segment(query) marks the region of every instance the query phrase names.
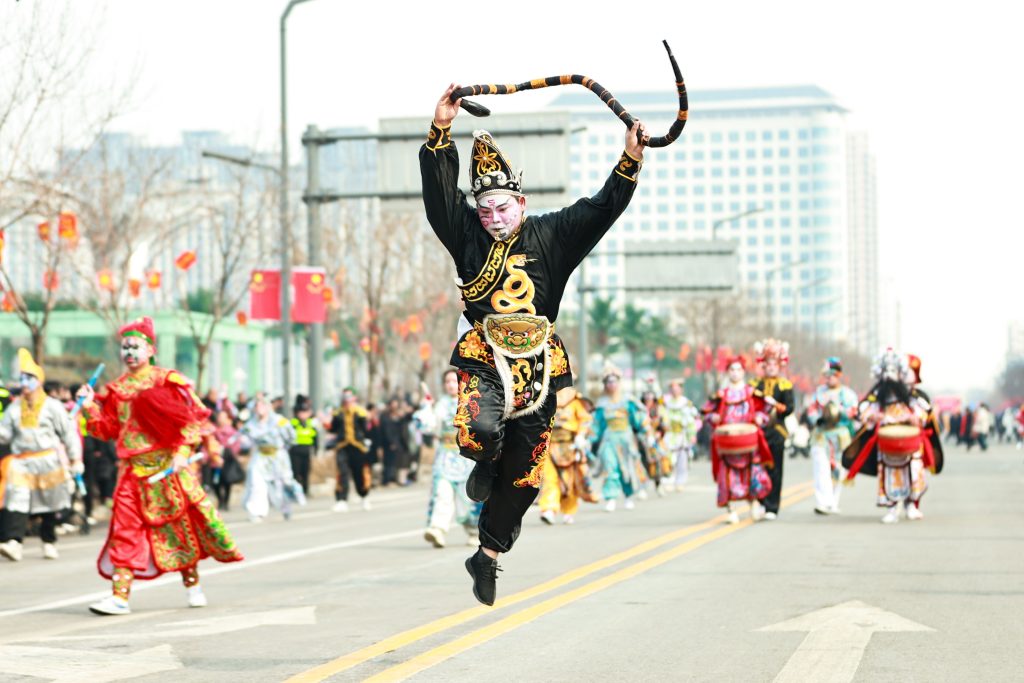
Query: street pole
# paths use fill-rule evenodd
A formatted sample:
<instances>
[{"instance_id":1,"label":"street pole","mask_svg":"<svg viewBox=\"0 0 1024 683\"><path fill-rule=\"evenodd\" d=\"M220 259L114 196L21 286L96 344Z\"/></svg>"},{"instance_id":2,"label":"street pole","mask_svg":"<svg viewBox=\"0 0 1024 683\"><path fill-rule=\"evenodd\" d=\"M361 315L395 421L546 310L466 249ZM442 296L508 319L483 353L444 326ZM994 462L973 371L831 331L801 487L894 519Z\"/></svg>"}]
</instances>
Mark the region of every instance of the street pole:
<instances>
[{"instance_id":1,"label":"street pole","mask_svg":"<svg viewBox=\"0 0 1024 683\"><path fill-rule=\"evenodd\" d=\"M282 257L281 270L281 323L282 329L283 409L287 417L291 415L291 353L292 341L291 318L291 236L289 228L289 191L288 172L289 166L287 112L286 26L287 20L294 6L311 0L290 0L280 18L280 144L281 148L280 169L280 191L279 214Z\"/></svg>"},{"instance_id":2,"label":"street pole","mask_svg":"<svg viewBox=\"0 0 1024 683\"><path fill-rule=\"evenodd\" d=\"M323 346L324 323L313 323L310 327L310 335L308 351L309 379L309 393L314 415L318 412L322 404ZM320 226L320 202L314 199L306 202L309 252L308 263L314 268L322 265L322 232ZM319 145L315 139L319 132L316 126L309 124L303 137L306 152L307 174L307 196L314 195L320 191L319 159Z\"/></svg>"}]
</instances>

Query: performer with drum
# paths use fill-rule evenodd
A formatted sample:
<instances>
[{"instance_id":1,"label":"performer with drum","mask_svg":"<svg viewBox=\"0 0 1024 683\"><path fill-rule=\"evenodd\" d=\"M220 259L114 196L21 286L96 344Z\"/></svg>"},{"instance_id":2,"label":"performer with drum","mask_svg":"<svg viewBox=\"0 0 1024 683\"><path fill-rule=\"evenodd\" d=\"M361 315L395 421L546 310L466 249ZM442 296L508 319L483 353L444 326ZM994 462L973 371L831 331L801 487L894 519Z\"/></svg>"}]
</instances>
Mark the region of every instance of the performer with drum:
<instances>
[{"instance_id":1,"label":"performer with drum","mask_svg":"<svg viewBox=\"0 0 1024 683\"><path fill-rule=\"evenodd\" d=\"M872 370L876 383L858 408L864 425L843 453L843 465L849 469L847 480L851 480L860 472L878 477L878 505L887 509L881 522L891 524L899 521L899 504L903 502L908 520L923 520L919 502L927 489L926 468L936 473L942 472L943 458L940 437L934 412L925 395L913 386L918 378L905 356L896 353L890 346L877 358Z\"/></svg>"},{"instance_id":2,"label":"performer with drum","mask_svg":"<svg viewBox=\"0 0 1024 683\"><path fill-rule=\"evenodd\" d=\"M831 357L826 360L822 373L824 381L817 389L807 410L808 421L813 425L810 453L812 461L815 496L815 512L819 514L838 514L842 471L840 464L843 450L849 445L854 427L853 420L857 415L858 395L842 382L842 364L839 358Z\"/></svg>"},{"instance_id":3,"label":"performer with drum","mask_svg":"<svg viewBox=\"0 0 1024 683\"><path fill-rule=\"evenodd\" d=\"M708 402L703 409L714 428L711 446L712 471L718 488L717 505L728 509L728 524L739 523L739 515L732 502L743 500L750 501L751 517L755 522L764 519L765 510L761 502L771 491L772 482L765 468L773 465L772 453L759 427L769 420L763 411L764 403L755 396L754 388L745 381L745 366L742 358L737 357L730 360L727 367L727 382Z\"/></svg>"}]
</instances>

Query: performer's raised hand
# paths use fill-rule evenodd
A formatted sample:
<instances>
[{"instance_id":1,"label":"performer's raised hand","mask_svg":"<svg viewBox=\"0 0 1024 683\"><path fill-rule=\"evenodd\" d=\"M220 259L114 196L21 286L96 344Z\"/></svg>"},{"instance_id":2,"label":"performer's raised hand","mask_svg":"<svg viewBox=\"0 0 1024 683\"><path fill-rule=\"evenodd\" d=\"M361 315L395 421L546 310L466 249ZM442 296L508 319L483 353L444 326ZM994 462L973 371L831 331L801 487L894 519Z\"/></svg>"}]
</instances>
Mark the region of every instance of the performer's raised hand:
<instances>
[{"instance_id":1,"label":"performer's raised hand","mask_svg":"<svg viewBox=\"0 0 1024 683\"><path fill-rule=\"evenodd\" d=\"M640 138L646 141L650 138L646 133L646 129L643 123L637 119L626 134L625 145L625 151L631 157L637 160L642 160L644 145L640 143Z\"/></svg>"},{"instance_id":2,"label":"performer's raised hand","mask_svg":"<svg viewBox=\"0 0 1024 683\"><path fill-rule=\"evenodd\" d=\"M458 113L461 101L461 97L454 102L450 101L450 97L453 92L462 86L452 83L447 88L436 105L433 122L440 128L444 128L450 125Z\"/></svg>"}]
</instances>

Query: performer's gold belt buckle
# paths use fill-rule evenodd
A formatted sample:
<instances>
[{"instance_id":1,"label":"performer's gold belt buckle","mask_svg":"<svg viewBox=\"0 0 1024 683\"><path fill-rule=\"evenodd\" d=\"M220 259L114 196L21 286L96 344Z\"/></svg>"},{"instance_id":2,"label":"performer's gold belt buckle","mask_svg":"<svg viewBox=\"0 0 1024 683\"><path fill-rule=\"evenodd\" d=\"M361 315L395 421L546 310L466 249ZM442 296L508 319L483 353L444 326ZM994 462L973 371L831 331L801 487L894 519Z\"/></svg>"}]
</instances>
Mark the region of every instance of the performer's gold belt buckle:
<instances>
[{"instance_id":1,"label":"performer's gold belt buckle","mask_svg":"<svg viewBox=\"0 0 1024 683\"><path fill-rule=\"evenodd\" d=\"M548 340L551 330L551 324L546 317L519 313L487 315L484 319L484 331L488 341L494 349L506 357L517 358L531 356L539 352Z\"/></svg>"},{"instance_id":2,"label":"performer's gold belt buckle","mask_svg":"<svg viewBox=\"0 0 1024 683\"><path fill-rule=\"evenodd\" d=\"M265 455L275 455L278 451L278 447L271 445L261 445L257 448L259 453Z\"/></svg>"},{"instance_id":3,"label":"performer's gold belt buckle","mask_svg":"<svg viewBox=\"0 0 1024 683\"><path fill-rule=\"evenodd\" d=\"M630 428L630 425L628 419L622 418L613 418L608 421L607 428L612 431L624 431Z\"/></svg>"},{"instance_id":4,"label":"performer's gold belt buckle","mask_svg":"<svg viewBox=\"0 0 1024 683\"><path fill-rule=\"evenodd\" d=\"M130 465L134 475L141 478L147 477L167 469L171 464L173 457L169 450L163 449L162 450L154 451L133 456L130 459Z\"/></svg>"}]
</instances>

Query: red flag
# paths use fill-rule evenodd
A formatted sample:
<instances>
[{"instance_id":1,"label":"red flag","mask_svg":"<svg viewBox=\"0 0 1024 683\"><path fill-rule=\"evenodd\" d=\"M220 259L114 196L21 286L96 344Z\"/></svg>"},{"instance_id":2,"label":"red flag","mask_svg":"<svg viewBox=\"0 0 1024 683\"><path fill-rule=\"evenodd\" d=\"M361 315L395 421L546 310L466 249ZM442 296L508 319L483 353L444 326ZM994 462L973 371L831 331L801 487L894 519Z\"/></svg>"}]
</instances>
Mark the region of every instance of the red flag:
<instances>
[{"instance_id":1,"label":"red flag","mask_svg":"<svg viewBox=\"0 0 1024 683\"><path fill-rule=\"evenodd\" d=\"M292 278L294 297L291 317L294 322L301 323L323 323L326 319L326 309L323 292L325 287L326 276L323 269L302 268L295 271Z\"/></svg>"},{"instance_id":2,"label":"red flag","mask_svg":"<svg viewBox=\"0 0 1024 683\"><path fill-rule=\"evenodd\" d=\"M246 326L248 322L248 317L244 311L237 311L236 314L236 319L239 325Z\"/></svg>"},{"instance_id":3,"label":"red flag","mask_svg":"<svg viewBox=\"0 0 1024 683\"><path fill-rule=\"evenodd\" d=\"M57 289L59 285L59 278L57 272L50 270L44 272L43 282L43 286L45 290L53 291Z\"/></svg>"},{"instance_id":4,"label":"red flag","mask_svg":"<svg viewBox=\"0 0 1024 683\"><path fill-rule=\"evenodd\" d=\"M250 318L254 320L281 320L281 275L279 270L255 270L252 274L250 284Z\"/></svg>"},{"instance_id":5,"label":"red flag","mask_svg":"<svg viewBox=\"0 0 1024 683\"><path fill-rule=\"evenodd\" d=\"M141 293L142 282L138 279L132 278L128 280L129 293L132 298L138 298Z\"/></svg>"},{"instance_id":6,"label":"red flag","mask_svg":"<svg viewBox=\"0 0 1024 683\"><path fill-rule=\"evenodd\" d=\"M59 214L58 229L58 234L60 238L74 245L78 242L79 234L77 224L77 218L75 214L70 212L62 212Z\"/></svg>"},{"instance_id":7,"label":"red flag","mask_svg":"<svg viewBox=\"0 0 1024 683\"><path fill-rule=\"evenodd\" d=\"M51 227L49 221L41 222L37 227L39 239L44 242L49 242L51 235Z\"/></svg>"},{"instance_id":8,"label":"red flag","mask_svg":"<svg viewBox=\"0 0 1024 683\"><path fill-rule=\"evenodd\" d=\"M191 250L186 250L177 257L175 261L175 266L184 272L188 270L196 263L196 252Z\"/></svg>"},{"instance_id":9,"label":"red flag","mask_svg":"<svg viewBox=\"0 0 1024 683\"><path fill-rule=\"evenodd\" d=\"M157 270L151 270L146 272L146 281L147 287L151 290L155 290L160 288L162 280L161 272Z\"/></svg>"},{"instance_id":10,"label":"red flag","mask_svg":"<svg viewBox=\"0 0 1024 683\"><path fill-rule=\"evenodd\" d=\"M97 278L100 289L112 292L116 289L112 272L108 269L102 269L97 274Z\"/></svg>"}]
</instances>

